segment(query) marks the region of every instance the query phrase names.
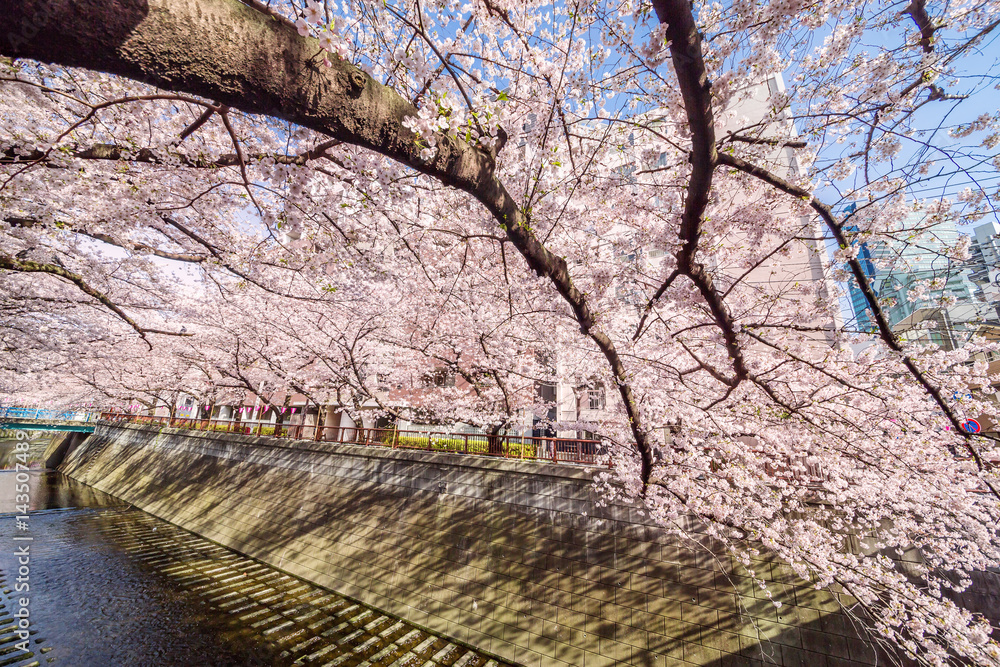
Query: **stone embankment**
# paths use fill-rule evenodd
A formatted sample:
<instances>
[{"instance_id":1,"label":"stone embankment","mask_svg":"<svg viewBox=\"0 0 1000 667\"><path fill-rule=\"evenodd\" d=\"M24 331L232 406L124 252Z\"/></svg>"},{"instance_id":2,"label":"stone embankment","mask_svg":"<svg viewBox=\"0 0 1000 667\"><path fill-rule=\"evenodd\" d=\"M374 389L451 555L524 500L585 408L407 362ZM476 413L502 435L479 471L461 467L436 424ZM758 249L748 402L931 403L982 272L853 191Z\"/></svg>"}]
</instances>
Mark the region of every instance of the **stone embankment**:
<instances>
[{"instance_id":1,"label":"stone embankment","mask_svg":"<svg viewBox=\"0 0 1000 667\"><path fill-rule=\"evenodd\" d=\"M781 605L779 609L728 555L667 534L627 504L596 507L591 468L501 460L475 456L385 449L303 441L288 441L104 423L88 438L70 448L60 469L73 477L191 531L309 581L502 658L529 666L658 665L797 665L851 667L875 664L876 653L855 627L831 594L802 585L786 565L764 559L751 565Z\"/></svg>"}]
</instances>

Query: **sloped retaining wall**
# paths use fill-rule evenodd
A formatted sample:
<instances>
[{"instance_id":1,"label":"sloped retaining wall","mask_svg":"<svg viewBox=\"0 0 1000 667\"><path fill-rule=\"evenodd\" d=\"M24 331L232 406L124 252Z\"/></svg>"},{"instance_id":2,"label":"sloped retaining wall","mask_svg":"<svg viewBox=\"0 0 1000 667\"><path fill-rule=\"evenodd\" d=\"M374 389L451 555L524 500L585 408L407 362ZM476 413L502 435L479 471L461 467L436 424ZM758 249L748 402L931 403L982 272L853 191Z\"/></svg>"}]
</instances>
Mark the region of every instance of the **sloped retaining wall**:
<instances>
[{"instance_id":1,"label":"sloped retaining wall","mask_svg":"<svg viewBox=\"0 0 1000 667\"><path fill-rule=\"evenodd\" d=\"M794 575L779 563L761 561L752 566L783 604L778 610L725 554L713 554L665 534L629 506L596 507L591 478L595 469L327 443L292 442L154 428L103 424L83 443L69 451L60 469L74 478L127 501L159 517L311 581L477 647L532 667L555 665L750 665L763 664L856 667L876 662L872 646L860 639L830 594L794 584Z\"/></svg>"}]
</instances>

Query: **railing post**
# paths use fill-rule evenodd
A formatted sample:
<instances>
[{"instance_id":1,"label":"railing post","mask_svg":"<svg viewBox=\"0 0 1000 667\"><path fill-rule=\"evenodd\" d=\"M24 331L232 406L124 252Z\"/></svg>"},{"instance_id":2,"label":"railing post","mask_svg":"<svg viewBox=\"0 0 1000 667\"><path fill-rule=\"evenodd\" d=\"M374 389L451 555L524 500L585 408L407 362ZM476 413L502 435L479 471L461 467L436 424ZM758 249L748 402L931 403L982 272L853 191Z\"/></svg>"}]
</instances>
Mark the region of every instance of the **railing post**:
<instances>
[{"instance_id":1,"label":"railing post","mask_svg":"<svg viewBox=\"0 0 1000 667\"><path fill-rule=\"evenodd\" d=\"M557 464L558 461L558 448L559 438L551 438L550 441L552 448L552 461Z\"/></svg>"}]
</instances>

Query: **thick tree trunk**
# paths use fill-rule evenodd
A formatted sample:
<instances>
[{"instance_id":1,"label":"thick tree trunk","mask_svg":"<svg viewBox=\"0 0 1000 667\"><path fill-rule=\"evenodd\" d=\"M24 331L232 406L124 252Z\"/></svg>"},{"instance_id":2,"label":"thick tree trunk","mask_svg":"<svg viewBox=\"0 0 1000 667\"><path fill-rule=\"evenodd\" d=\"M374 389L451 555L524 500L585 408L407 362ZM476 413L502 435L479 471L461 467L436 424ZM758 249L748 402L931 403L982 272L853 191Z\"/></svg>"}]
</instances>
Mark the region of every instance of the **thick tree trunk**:
<instances>
[{"instance_id":1,"label":"thick tree trunk","mask_svg":"<svg viewBox=\"0 0 1000 667\"><path fill-rule=\"evenodd\" d=\"M280 437L285 418L285 411L288 407L290 399L290 395L286 394L280 410L275 407L272 407L275 413L275 424L273 433L274 437Z\"/></svg>"},{"instance_id":2,"label":"thick tree trunk","mask_svg":"<svg viewBox=\"0 0 1000 667\"><path fill-rule=\"evenodd\" d=\"M487 431L487 454L501 456L504 454L503 447L503 434L501 436L502 426L498 425L494 425L489 427Z\"/></svg>"},{"instance_id":3,"label":"thick tree trunk","mask_svg":"<svg viewBox=\"0 0 1000 667\"><path fill-rule=\"evenodd\" d=\"M430 164L421 160L412 133L402 126L402 119L418 112L409 102L350 63L332 56L332 67L323 66L315 56L320 50L316 39L300 37L292 23L267 15L235 0L0 0L0 11L6 27L0 34L0 54L113 73L149 83L162 89L198 95L244 111L286 119L344 141L374 150L470 192L478 191L495 204L507 194L493 177L494 157L452 137L440 145L439 153Z\"/></svg>"}]
</instances>

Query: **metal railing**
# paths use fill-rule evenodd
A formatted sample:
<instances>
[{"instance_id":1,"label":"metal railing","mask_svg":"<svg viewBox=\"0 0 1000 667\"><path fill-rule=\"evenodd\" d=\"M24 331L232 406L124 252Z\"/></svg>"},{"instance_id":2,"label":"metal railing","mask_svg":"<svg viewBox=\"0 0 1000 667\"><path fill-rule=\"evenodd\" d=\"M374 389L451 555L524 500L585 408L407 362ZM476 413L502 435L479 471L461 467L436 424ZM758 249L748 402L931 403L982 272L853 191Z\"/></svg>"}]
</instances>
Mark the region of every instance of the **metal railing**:
<instances>
[{"instance_id":1,"label":"metal railing","mask_svg":"<svg viewBox=\"0 0 1000 667\"><path fill-rule=\"evenodd\" d=\"M395 449L412 449L426 451L482 455L511 459L594 465L612 465L602 442L596 440L464 433L414 431L380 428L318 426L314 424L278 424L259 421L242 422L230 419L206 418L171 418L167 416L151 416L109 412L101 414L101 420L139 424L157 424L169 427L287 439L389 447Z\"/></svg>"},{"instance_id":2,"label":"metal railing","mask_svg":"<svg viewBox=\"0 0 1000 667\"><path fill-rule=\"evenodd\" d=\"M12 406L0 406L0 419L25 419L48 420L68 420L85 421L75 418L80 414L86 414L85 411L67 410L34 407Z\"/></svg>"}]
</instances>

